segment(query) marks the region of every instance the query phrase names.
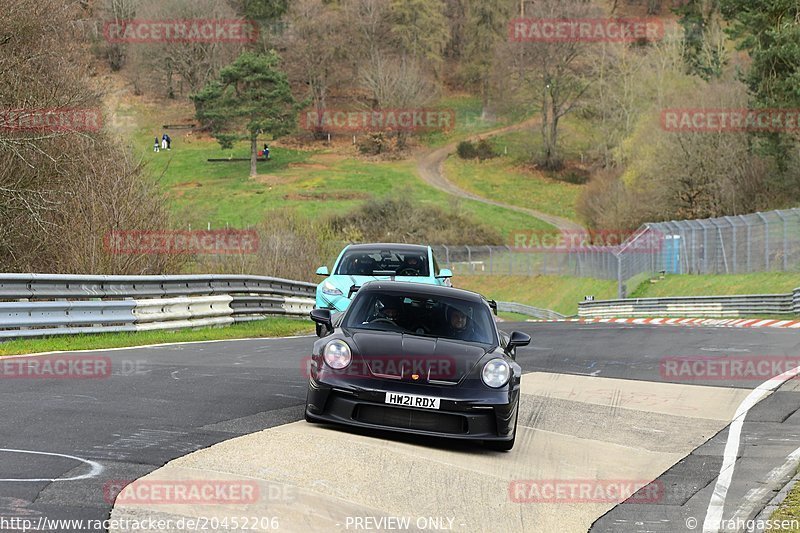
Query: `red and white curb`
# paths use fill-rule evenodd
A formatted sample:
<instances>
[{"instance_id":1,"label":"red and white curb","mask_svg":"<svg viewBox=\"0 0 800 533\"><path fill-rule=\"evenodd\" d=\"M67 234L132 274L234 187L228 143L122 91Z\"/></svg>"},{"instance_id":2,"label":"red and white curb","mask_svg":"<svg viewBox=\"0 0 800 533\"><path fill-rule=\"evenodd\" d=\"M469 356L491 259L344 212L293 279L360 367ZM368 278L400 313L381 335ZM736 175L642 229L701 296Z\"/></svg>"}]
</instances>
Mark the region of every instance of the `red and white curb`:
<instances>
[{"instance_id":1,"label":"red and white curb","mask_svg":"<svg viewBox=\"0 0 800 533\"><path fill-rule=\"evenodd\" d=\"M800 320L751 319L720 319L698 318L581 318L577 319L547 320L529 320L529 322L574 322L591 324L596 323L616 323L650 325L704 326L709 327L756 328L785 328L800 329Z\"/></svg>"}]
</instances>

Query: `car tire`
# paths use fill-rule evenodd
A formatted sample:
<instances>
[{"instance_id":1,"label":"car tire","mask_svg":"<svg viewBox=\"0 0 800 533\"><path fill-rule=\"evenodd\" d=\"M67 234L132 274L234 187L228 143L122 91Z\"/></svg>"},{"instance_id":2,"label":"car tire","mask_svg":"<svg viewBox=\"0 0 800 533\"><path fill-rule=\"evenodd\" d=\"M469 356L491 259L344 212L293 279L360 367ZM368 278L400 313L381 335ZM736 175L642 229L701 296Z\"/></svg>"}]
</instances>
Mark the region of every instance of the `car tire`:
<instances>
[{"instance_id":1,"label":"car tire","mask_svg":"<svg viewBox=\"0 0 800 533\"><path fill-rule=\"evenodd\" d=\"M510 451L513 447L515 443L517 428L517 426L518 412L516 417L512 437L509 441L484 441L483 443L484 447L490 450L497 451ZM519 402L516 409L519 410Z\"/></svg>"}]
</instances>

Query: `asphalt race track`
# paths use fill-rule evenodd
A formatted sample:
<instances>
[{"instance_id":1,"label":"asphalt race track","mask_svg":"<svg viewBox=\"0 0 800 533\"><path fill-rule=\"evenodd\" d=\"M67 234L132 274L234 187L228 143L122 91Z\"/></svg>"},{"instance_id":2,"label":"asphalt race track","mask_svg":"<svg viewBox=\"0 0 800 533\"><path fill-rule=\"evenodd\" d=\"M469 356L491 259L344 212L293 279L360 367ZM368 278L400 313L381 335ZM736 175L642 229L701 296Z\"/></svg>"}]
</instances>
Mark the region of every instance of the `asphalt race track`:
<instances>
[{"instance_id":1,"label":"asphalt race track","mask_svg":"<svg viewBox=\"0 0 800 533\"><path fill-rule=\"evenodd\" d=\"M766 392L732 431L728 424L764 379L676 379L663 375L663 360L675 357L800 357L800 336L792 331L564 323L503 324L503 330L520 329L533 335L531 346L519 350L517 359L525 371L523 404L517 446L509 453L490 452L467 444L348 431L301 421L306 387L303 364L313 342L311 337L213 342L91 352L111 359L112 375L98 379L0 379L4 407L3 442L0 454L0 519L107 519L112 508L109 487L146 476L180 475L221 479L231 475L294 488L290 502L272 502L259 513L281 514L282 530L356 530L353 517L412 517L411 530L424 529L415 520L440 518L422 525L460 531L635 531L702 531L704 522L724 531L726 519L755 517L793 472L790 456L800 444L800 394L793 379ZM651 501L587 501L529 502L530 492L514 492L530 480L623 480L647 482L654 479L662 492ZM112 516L197 516L209 510L117 505ZM235 509L238 514L254 515L256 507ZM726 460L726 476L717 479ZM57 530L80 530L62 525Z\"/></svg>"}]
</instances>

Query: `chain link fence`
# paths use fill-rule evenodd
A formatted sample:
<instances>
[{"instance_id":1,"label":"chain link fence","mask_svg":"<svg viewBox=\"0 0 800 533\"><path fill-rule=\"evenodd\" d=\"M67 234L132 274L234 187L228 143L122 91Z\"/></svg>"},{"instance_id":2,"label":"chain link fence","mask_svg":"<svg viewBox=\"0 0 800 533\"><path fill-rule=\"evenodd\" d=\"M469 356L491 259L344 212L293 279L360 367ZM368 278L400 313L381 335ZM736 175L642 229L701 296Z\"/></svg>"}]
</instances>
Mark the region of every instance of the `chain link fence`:
<instances>
[{"instance_id":1,"label":"chain link fence","mask_svg":"<svg viewBox=\"0 0 800 533\"><path fill-rule=\"evenodd\" d=\"M524 276L547 275L584 277L617 281L619 297L624 299L640 283L660 272L671 274L736 274L771 271L800 271L800 208L752 214L699 220L647 223L618 246L541 246L525 248L506 246L433 246L438 260L457 275L509 275Z\"/></svg>"}]
</instances>

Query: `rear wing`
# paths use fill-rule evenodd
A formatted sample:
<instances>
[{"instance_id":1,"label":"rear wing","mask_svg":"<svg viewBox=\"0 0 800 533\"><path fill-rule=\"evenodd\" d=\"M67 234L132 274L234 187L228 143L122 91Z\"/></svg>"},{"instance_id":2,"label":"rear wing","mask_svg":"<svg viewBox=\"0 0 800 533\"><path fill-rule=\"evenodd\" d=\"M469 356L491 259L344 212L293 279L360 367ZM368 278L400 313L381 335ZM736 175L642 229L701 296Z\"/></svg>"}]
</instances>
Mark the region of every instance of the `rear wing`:
<instances>
[{"instance_id":1,"label":"rear wing","mask_svg":"<svg viewBox=\"0 0 800 533\"><path fill-rule=\"evenodd\" d=\"M488 300L487 302L490 307L492 310L495 316L497 316L498 312L498 306L496 301L494 300Z\"/></svg>"}]
</instances>

